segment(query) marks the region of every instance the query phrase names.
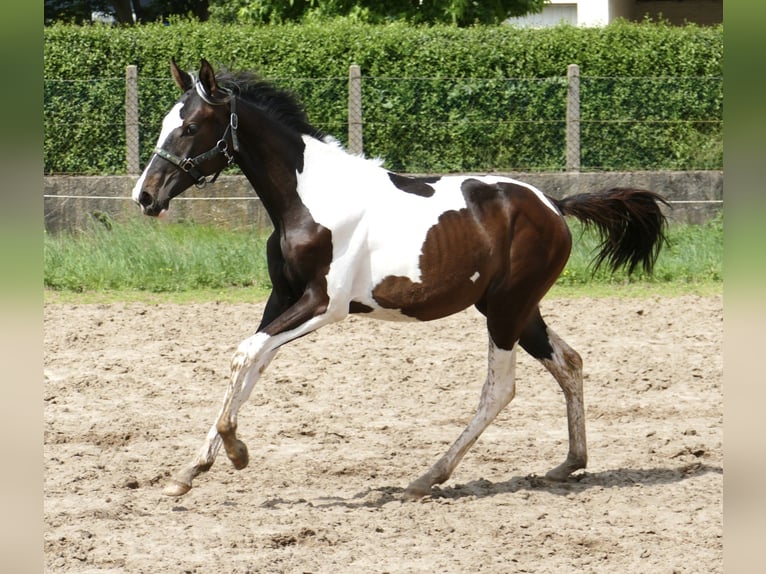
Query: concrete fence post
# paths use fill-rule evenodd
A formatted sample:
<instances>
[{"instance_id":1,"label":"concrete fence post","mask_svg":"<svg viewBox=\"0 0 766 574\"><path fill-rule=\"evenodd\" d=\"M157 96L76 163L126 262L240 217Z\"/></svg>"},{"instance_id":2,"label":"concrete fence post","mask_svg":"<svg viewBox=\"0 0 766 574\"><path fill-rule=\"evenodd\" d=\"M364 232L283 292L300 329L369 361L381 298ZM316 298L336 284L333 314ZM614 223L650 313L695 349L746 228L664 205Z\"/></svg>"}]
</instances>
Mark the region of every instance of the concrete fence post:
<instances>
[{"instance_id":1,"label":"concrete fence post","mask_svg":"<svg viewBox=\"0 0 766 574\"><path fill-rule=\"evenodd\" d=\"M359 65L350 65L349 70L348 107L348 151L353 154L357 154L361 155L363 151L362 99L361 72Z\"/></svg>"},{"instance_id":2,"label":"concrete fence post","mask_svg":"<svg viewBox=\"0 0 766 574\"><path fill-rule=\"evenodd\" d=\"M139 159L139 126L138 103L137 65L127 65L126 70L125 111L126 164L127 174L140 174Z\"/></svg>"},{"instance_id":3,"label":"concrete fence post","mask_svg":"<svg viewBox=\"0 0 766 574\"><path fill-rule=\"evenodd\" d=\"M579 66L575 64L569 64L567 71L567 101L566 124L566 171L580 172L580 161L581 157L580 142L580 79Z\"/></svg>"}]
</instances>

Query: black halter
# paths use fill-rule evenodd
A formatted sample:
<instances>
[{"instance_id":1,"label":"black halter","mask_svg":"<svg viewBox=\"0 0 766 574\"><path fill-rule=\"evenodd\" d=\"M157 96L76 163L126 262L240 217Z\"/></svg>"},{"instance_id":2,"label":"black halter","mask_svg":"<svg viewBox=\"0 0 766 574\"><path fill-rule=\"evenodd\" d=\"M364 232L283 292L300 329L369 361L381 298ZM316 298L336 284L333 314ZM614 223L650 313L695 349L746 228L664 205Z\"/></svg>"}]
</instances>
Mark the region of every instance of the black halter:
<instances>
[{"instance_id":1,"label":"black halter","mask_svg":"<svg viewBox=\"0 0 766 574\"><path fill-rule=\"evenodd\" d=\"M224 88L218 88L227 94L226 98L219 100L212 100L205 91L201 83L195 78L194 84L199 96L207 103L211 105L219 105L230 104L230 121L225 131L213 148L195 157L181 158L159 147L153 150L155 154L171 163L190 176L198 187L214 182L223 170L219 170L209 181L199 170L198 166L204 162L222 154L227 160L227 165L232 165L235 156L229 150L226 138L231 133L232 146L235 153L239 151L239 144L237 135L238 119L236 112L236 98L231 90Z\"/></svg>"}]
</instances>

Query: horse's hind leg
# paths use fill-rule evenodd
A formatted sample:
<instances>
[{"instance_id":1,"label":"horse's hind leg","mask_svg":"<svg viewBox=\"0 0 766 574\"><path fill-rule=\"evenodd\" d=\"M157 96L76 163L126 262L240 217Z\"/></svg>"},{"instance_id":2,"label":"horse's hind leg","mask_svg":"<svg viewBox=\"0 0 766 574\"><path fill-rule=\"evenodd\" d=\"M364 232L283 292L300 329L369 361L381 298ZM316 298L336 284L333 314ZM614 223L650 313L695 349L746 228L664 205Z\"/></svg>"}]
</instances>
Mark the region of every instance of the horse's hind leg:
<instances>
[{"instance_id":1,"label":"horse's hind leg","mask_svg":"<svg viewBox=\"0 0 766 574\"><path fill-rule=\"evenodd\" d=\"M404 499L409 500L417 499L429 494L433 485L442 483L447 480L468 450L497 415L514 398L515 390L516 345L510 351L499 348L490 337L488 357L488 374L482 390L479 406L475 415L468 425L446 453L430 468L428 472L410 484L404 494Z\"/></svg>"},{"instance_id":2,"label":"horse's hind leg","mask_svg":"<svg viewBox=\"0 0 766 574\"><path fill-rule=\"evenodd\" d=\"M567 412L569 441L569 451L565 461L547 473L546 477L555 480L564 480L574 471L585 467L587 463L587 452L583 393L582 362L580 355L575 351L545 324L538 309L523 331L519 343L531 355L540 361L558 382L565 396Z\"/></svg>"}]
</instances>

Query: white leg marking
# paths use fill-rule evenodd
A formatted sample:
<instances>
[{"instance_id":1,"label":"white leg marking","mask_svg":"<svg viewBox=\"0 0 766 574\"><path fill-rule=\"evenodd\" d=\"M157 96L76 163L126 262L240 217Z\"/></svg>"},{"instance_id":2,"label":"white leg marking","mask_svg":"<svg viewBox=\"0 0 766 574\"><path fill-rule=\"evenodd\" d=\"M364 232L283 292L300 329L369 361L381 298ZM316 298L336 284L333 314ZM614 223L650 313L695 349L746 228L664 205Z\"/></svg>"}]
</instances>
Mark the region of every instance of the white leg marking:
<instances>
[{"instance_id":1,"label":"white leg marking","mask_svg":"<svg viewBox=\"0 0 766 574\"><path fill-rule=\"evenodd\" d=\"M198 452L197 457L178 474L174 482L166 489L166 493L172 495L184 494L190 488L193 478L212 465L223 443L223 439L219 433L218 428L220 421L225 420L236 426L237 412L251 394L253 388L260 375L277 353L277 349L273 349L267 352L263 352L263 347L268 341L268 335L262 334L257 334L242 342L239 346L232 361L232 370L231 381L224 396L223 404L215 421L209 430ZM247 366L243 363L247 357L256 357L251 365Z\"/></svg>"},{"instance_id":2,"label":"white leg marking","mask_svg":"<svg viewBox=\"0 0 766 574\"><path fill-rule=\"evenodd\" d=\"M547 329L548 339L553 348L553 357L549 359L542 359L541 363L547 368L559 384L565 396L567 412L569 443L569 450L566 461L548 472L547 477L556 480L564 480L574 471L585 467L587 463L587 450L583 390L582 363L581 356L548 327Z\"/></svg>"},{"instance_id":3,"label":"white leg marking","mask_svg":"<svg viewBox=\"0 0 766 574\"><path fill-rule=\"evenodd\" d=\"M258 333L241 342L232 358L231 369L231 381L226 393L222 407L216 420L220 421L228 419L232 425L236 425L237 414L239 409L249 397L256 382L276 354L278 345L275 346L274 338L264 333Z\"/></svg>"},{"instance_id":4,"label":"white leg marking","mask_svg":"<svg viewBox=\"0 0 766 574\"><path fill-rule=\"evenodd\" d=\"M448 451L432 466L427 473L410 484L405 493L405 498L418 498L429 493L432 486L446 481L469 449L502 409L509 404L515 394L516 344L511 351L499 349L490 339L488 358L489 365L487 378L482 390L478 410L468 425Z\"/></svg>"},{"instance_id":5,"label":"white leg marking","mask_svg":"<svg viewBox=\"0 0 766 574\"><path fill-rule=\"evenodd\" d=\"M245 445L235 437L234 432L236 428L238 410L249 397L255 384L282 345L339 318L339 316L326 313L313 318L294 329L272 336L265 333L257 333L241 342L232 358L230 383L224 396L223 404L216 421L209 430L197 456L177 474L175 478L164 490L165 494L176 496L185 494L191 487L193 479L212 465L222 445L226 448L228 455L235 467L240 468L246 466L248 457ZM225 431L228 436L222 436Z\"/></svg>"}]
</instances>

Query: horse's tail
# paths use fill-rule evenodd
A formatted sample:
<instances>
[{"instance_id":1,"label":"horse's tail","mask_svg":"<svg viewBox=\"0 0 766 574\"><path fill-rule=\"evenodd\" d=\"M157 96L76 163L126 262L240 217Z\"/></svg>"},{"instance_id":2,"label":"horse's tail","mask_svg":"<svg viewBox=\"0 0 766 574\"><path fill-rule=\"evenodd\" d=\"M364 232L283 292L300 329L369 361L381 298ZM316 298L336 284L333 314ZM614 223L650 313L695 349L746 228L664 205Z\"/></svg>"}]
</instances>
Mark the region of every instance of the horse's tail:
<instances>
[{"instance_id":1,"label":"horse's tail","mask_svg":"<svg viewBox=\"0 0 766 574\"><path fill-rule=\"evenodd\" d=\"M626 188L614 188L599 192L579 194L561 199L552 199L563 215L571 215L582 221L587 226L595 226L599 233L601 241L598 251L594 259L594 272L605 262L613 272L626 265L630 275L640 264L647 273L651 273L659 252L666 240L665 232L667 221L660 204L668 206L668 202L660 195L650 191Z\"/></svg>"}]
</instances>

